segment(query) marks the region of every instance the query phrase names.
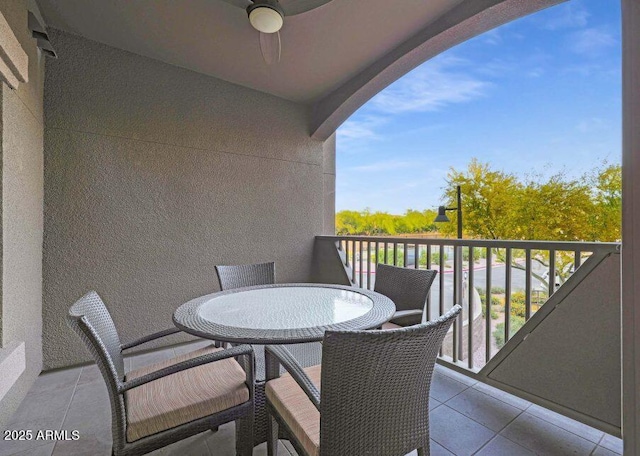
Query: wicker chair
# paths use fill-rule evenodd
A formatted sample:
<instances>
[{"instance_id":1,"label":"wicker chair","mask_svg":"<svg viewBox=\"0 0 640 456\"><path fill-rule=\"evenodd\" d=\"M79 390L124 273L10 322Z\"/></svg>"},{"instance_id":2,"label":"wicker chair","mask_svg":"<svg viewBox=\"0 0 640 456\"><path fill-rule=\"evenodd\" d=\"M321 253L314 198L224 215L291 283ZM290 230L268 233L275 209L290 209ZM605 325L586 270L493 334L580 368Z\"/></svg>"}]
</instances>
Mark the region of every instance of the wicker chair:
<instances>
[{"instance_id":1,"label":"wicker chair","mask_svg":"<svg viewBox=\"0 0 640 456\"><path fill-rule=\"evenodd\" d=\"M275 264L271 262L258 264L220 266L216 266L216 270L220 284L221 290L226 290L250 286L275 284ZM255 414L254 437L256 445L266 441L267 435L267 423L266 400L264 391L265 385L265 358L263 345L253 345L255 356L255 375L256 379L255 392ZM288 345L289 349L299 363L304 366L312 366L320 363L322 354L322 347L320 342Z\"/></svg>"},{"instance_id":2,"label":"wicker chair","mask_svg":"<svg viewBox=\"0 0 640 456\"><path fill-rule=\"evenodd\" d=\"M395 304L397 310L390 322L383 325L382 329L391 329L418 324L422 322L425 304L431 286L437 274L437 271L405 268L381 264L377 264L376 269L376 276L374 290L390 298Z\"/></svg>"},{"instance_id":3,"label":"wicker chair","mask_svg":"<svg viewBox=\"0 0 640 456\"><path fill-rule=\"evenodd\" d=\"M245 358L249 366L253 366L253 351L249 345L237 346L227 350L211 347L206 348L125 374L122 351L179 331L178 329L168 329L142 338L127 344L121 344L116 328L106 307L96 292L91 291L75 303L70 309L67 319L68 324L82 340L94 358L107 385L112 411L112 454L116 456L125 455L141 455L183 439L234 420L242 438L236 440L236 455L251 456L253 447L254 376L252 369L243 370L233 357Z\"/></svg>"},{"instance_id":4,"label":"wicker chair","mask_svg":"<svg viewBox=\"0 0 640 456\"><path fill-rule=\"evenodd\" d=\"M219 265L215 267L219 281L221 290L228 290L242 287L271 284L275 283L275 262L269 262L267 263L240 265Z\"/></svg>"},{"instance_id":5,"label":"wicker chair","mask_svg":"<svg viewBox=\"0 0 640 456\"><path fill-rule=\"evenodd\" d=\"M299 455L316 456L371 455L380 456L402 456L416 449L421 456L429 455L429 392L436 357L445 336L461 307L457 305L437 320L410 327L384 331L326 331L323 343L322 365L302 369L284 346L270 346L266 348L269 380L266 387L267 407L270 414L268 452L269 456L277 456L277 436L282 425L292 437L291 442ZM278 378L281 363L290 374Z\"/></svg>"}]
</instances>

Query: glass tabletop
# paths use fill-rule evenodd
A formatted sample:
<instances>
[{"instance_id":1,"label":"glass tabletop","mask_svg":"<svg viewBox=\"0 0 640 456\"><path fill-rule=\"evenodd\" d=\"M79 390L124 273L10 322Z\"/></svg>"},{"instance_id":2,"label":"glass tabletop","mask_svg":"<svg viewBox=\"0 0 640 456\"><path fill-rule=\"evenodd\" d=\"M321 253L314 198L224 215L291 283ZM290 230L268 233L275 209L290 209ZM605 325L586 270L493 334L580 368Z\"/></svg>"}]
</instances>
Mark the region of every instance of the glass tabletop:
<instances>
[{"instance_id":1,"label":"glass tabletop","mask_svg":"<svg viewBox=\"0 0 640 456\"><path fill-rule=\"evenodd\" d=\"M182 305L174 312L173 321L177 327L188 333L215 340L239 343L266 344L283 344L308 342L322 340L326 330L359 330L377 328L392 317L395 311L395 304L384 295L368 290L348 286L328 284L308 284L300 283L265 285L228 290L196 298Z\"/></svg>"},{"instance_id":2,"label":"glass tabletop","mask_svg":"<svg viewBox=\"0 0 640 456\"><path fill-rule=\"evenodd\" d=\"M204 319L222 325L240 328L267 329L281 330L295 328L307 328L331 325L344 322L365 315L373 308L373 300L367 296L353 291L339 289L310 287L283 287L252 290L215 297L203 303L198 310L199 316Z\"/></svg>"}]
</instances>

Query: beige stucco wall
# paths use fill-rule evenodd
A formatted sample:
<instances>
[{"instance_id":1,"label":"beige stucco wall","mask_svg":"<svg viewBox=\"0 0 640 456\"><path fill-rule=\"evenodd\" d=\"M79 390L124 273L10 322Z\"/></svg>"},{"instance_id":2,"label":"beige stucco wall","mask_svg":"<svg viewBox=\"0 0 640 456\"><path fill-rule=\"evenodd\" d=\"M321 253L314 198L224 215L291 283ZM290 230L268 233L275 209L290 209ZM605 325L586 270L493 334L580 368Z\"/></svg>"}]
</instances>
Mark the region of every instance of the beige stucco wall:
<instances>
[{"instance_id":1,"label":"beige stucco wall","mask_svg":"<svg viewBox=\"0 0 640 456\"><path fill-rule=\"evenodd\" d=\"M282 99L60 32L52 31L52 40L60 57L48 65L45 86L45 230L44 253L44 354L46 369L84 362L88 356L63 321L68 307L89 289L96 289L106 302L124 341L171 326L171 314L177 306L187 300L218 289L213 265L275 261L279 282L306 281L309 277L314 236L323 232L325 195L334 195L326 190L324 161L331 151L308 135L308 108Z\"/></svg>"},{"instance_id":2,"label":"beige stucco wall","mask_svg":"<svg viewBox=\"0 0 640 456\"><path fill-rule=\"evenodd\" d=\"M41 314L42 296L43 182L43 128L42 93L44 74L44 57L40 55L27 28L27 0L2 0L0 4L0 9L29 58L29 82L20 84L16 91L1 83L1 101L2 205L2 264L0 336L0 351L12 344L24 342L26 368L18 380L0 401L0 429L16 409L42 368L42 318Z\"/></svg>"},{"instance_id":3,"label":"beige stucco wall","mask_svg":"<svg viewBox=\"0 0 640 456\"><path fill-rule=\"evenodd\" d=\"M623 190L623 215L622 232L623 236L622 259L622 288L623 386L623 431L625 455L640 455L640 279L640 245L638 229L640 225L640 132L640 122L640 2L636 0L622 0L623 81L623 151L622 168Z\"/></svg>"}]
</instances>

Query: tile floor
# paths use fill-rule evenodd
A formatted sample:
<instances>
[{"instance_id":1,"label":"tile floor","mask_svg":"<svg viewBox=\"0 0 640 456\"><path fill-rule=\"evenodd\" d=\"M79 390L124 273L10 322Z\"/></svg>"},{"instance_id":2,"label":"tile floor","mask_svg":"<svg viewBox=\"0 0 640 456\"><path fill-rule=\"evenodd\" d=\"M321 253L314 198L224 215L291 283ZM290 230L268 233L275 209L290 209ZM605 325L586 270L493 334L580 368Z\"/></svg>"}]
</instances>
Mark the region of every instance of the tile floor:
<instances>
[{"instance_id":1,"label":"tile floor","mask_svg":"<svg viewBox=\"0 0 640 456\"><path fill-rule=\"evenodd\" d=\"M621 440L491 387L474 381L448 369L438 366L431 389L431 454L435 456L446 455L513 456L536 454L548 456L575 455L605 456L622 454ZM79 430L80 440L52 442L42 441L10 442L0 440L0 456L18 455L23 456L80 455L97 456L110 454L110 408L106 388L97 367L93 365L52 372L41 375L6 429L22 429ZM152 453L152 455L234 456L234 424L227 424L214 433L209 431ZM158 362L202 346L202 341L129 357L124 361L127 370ZM296 454L288 442L281 442L279 455L288 456ZM255 449L254 456L267 455L264 444Z\"/></svg>"}]
</instances>

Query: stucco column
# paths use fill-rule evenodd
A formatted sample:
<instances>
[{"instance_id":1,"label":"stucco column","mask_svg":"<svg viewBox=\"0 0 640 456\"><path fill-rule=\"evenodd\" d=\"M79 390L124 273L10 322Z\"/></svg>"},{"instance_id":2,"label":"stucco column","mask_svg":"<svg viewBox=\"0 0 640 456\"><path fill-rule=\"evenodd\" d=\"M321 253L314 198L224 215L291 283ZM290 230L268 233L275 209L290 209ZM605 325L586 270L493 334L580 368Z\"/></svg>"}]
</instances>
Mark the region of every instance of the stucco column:
<instances>
[{"instance_id":1,"label":"stucco column","mask_svg":"<svg viewBox=\"0 0 640 456\"><path fill-rule=\"evenodd\" d=\"M640 0L622 0L623 76L623 235L622 262L623 387L623 431L625 455L640 455L640 279L640 170Z\"/></svg>"},{"instance_id":2,"label":"stucco column","mask_svg":"<svg viewBox=\"0 0 640 456\"><path fill-rule=\"evenodd\" d=\"M335 235L335 196L336 174L336 134L335 132L323 143L323 230L322 235Z\"/></svg>"}]
</instances>

